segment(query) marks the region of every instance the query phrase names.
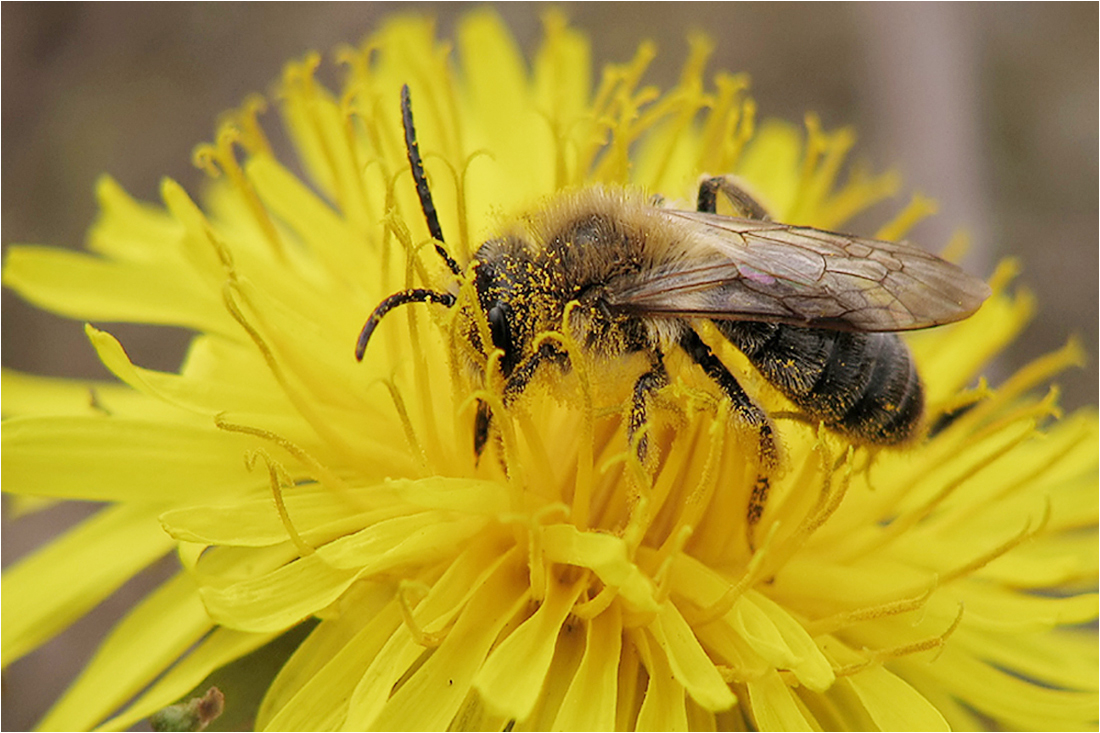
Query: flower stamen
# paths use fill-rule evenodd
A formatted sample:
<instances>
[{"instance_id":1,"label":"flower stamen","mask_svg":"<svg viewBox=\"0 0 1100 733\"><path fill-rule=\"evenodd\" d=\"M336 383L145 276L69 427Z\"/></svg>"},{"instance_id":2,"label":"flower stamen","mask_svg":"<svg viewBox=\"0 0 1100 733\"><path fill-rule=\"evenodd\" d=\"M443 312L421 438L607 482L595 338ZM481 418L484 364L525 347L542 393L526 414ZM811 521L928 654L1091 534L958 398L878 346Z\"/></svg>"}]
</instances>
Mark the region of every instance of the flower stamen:
<instances>
[{"instance_id":1,"label":"flower stamen","mask_svg":"<svg viewBox=\"0 0 1100 733\"><path fill-rule=\"evenodd\" d=\"M780 528L780 522L775 522L770 525L762 543L753 552L740 578L728 587L726 591L715 601L707 607L700 609L699 615L692 619L691 624L695 627L700 627L714 622L726 616L745 592L754 585L764 574L765 562Z\"/></svg>"},{"instance_id":2,"label":"flower stamen","mask_svg":"<svg viewBox=\"0 0 1100 733\"><path fill-rule=\"evenodd\" d=\"M591 515L591 491L595 469L594 441L595 435L595 413L593 405L592 386L584 353L565 324L572 323L572 312L581 306L578 301L568 301L564 309L562 320L563 327L561 331L549 331L539 334L534 343L534 349L538 350L542 344L552 340L560 343L565 350L578 379L583 404L581 434L576 465L576 481L574 486L572 506L572 520L580 530L588 529Z\"/></svg>"},{"instance_id":3,"label":"flower stamen","mask_svg":"<svg viewBox=\"0 0 1100 733\"><path fill-rule=\"evenodd\" d=\"M874 620L922 609L940 585L938 578L920 595L842 612L826 617L806 622L804 625L808 634L815 637L833 633L841 629L849 627L865 621Z\"/></svg>"},{"instance_id":4,"label":"flower stamen","mask_svg":"<svg viewBox=\"0 0 1100 733\"><path fill-rule=\"evenodd\" d=\"M730 74L722 71L715 78L717 93L713 100L700 136L701 142L697 166L699 171L736 171L742 149L753 135L755 124L755 103L744 92L750 87L748 74Z\"/></svg>"},{"instance_id":5,"label":"flower stamen","mask_svg":"<svg viewBox=\"0 0 1100 733\"><path fill-rule=\"evenodd\" d=\"M289 440L273 432L250 426L231 423L226 421L223 414L214 415L215 426L222 430L250 435L263 439L277 445L282 448L305 465L313 476L324 485L332 489L343 499L359 509L365 508L358 499L353 496L351 490L343 480L314 458L306 451Z\"/></svg>"},{"instance_id":6,"label":"flower stamen","mask_svg":"<svg viewBox=\"0 0 1100 733\"><path fill-rule=\"evenodd\" d=\"M193 161L198 167L215 176L220 172L226 176L232 185L241 195L254 219L277 257L284 260L286 256L285 246L274 225L267 209L257 194L255 188L244 173L237 158L235 147L239 142L245 148L255 143L232 122L223 123L219 130L214 144L204 144L197 146L193 154ZM250 151L255 155L262 154L258 150Z\"/></svg>"},{"instance_id":7,"label":"flower stamen","mask_svg":"<svg viewBox=\"0 0 1100 733\"><path fill-rule=\"evenodd\" d=\"M838 678L852 675L874 666L879 666L890 660L922 652L943 649L947 641L961 623L964 613L963 603L959 603L959 610L951 624L943 632L938 635L906 644L888 648L875 650L863 650L867 655L867 660L859 663L834 668L834 673Z\"/></svg>"},{"instance_id":8,"label":"flower stamen","mask_svg":"<svg viewBox=\"0 0 1100 733\"><path fill-rule=\"evenodd\" d=\"M411 420L403 397L392 377L388 378L381 378L375 381L384 385L390 395L410 448L419 459L422 468L427 470L429 462L427 455L419 440Z\"/></svg>"},{"instance_id":9,"label":"flower stamen","mask_svg":"<svg viewBox=\"0 0 1100 733\"><path fill-rule=\"evenodd\" d=\"M1051 514L1051 508L1049 498L1044 504L1044 511L1035 529L1031 529L1031 524L1030 520L1018 534L993 549L954 569L940 575L940 583L944 585L956 579L971 575L1026 541L1041 534L1049 521Z\"/></svg>"},{"instance_id":10,"label":"flower stamen","mask_svg":"<svg viewBox=\"0 0 1100 733\"><path fill-rule=\"evenodd\" d=\"M723 400L719 406L717 417L708 426L708 450L703 469L697 481L693 483L689 492L679 498L679 515L657 552L657 563L664 566L670 556L682 550L686 537L681 537L685 529L689 535L698 524L716 488L719 473L718 465L722 456L729 422L729 401ZM655 513L660 511L661 507L655 503L650 508Z\"/></svg>"},{"instance_id":11,"label":"flower stamen","mask_svg":"<svg viewBox=\"0 0 1100 733\"><path fill-rule=\"evenodd\" d=\"M327 133L333 126L335 119L329 120L322 119L323 113L333 113L333 118L339 112L332 103L319 94L314 74L322 61L318 53L308 53L301 62L287 64L284 71L282 87L278 91L279 96L287 102L288 109L301 116L303 122L308 126L313 137L312 143L317 146L317 151L324 162L324 172L328 174L322 183L330 186L334 201L340 210L347 210L349 201L337 155Z\"/></svg>"},{"instance_id":12,"label":"flower stamen","mask_svg":"<svg viewBox=\"0 0 1100 733\"><path fill-rule=\"evenodd\" d=\"M424 599L430 592L431 588L422 582L403 579L398 584L397 597L403 623L413 637L416 643L426 648L434 648L442 644L457 620L459 614L454 614L440 630L433 632L426 631L415 618L414 611L414 606ZM413 595L417 596L414 603Z\"/></svg>"},{"instance_id":13,"label":"flower stamen","mask_svg":"<svg viewBox=\"0 0 1100 733\"><path fill-rule=\"evenodd\" d=\"M291 541L298 550L300 555L304 557L315 553L315 548L306 543L294 526L285 504L282 489L283 482L290 486L294 483L284 467L273 459L266 451L258 450L247 453L245 459L246 465L251 472L257 458L263 459L267 467L275 507Z\"/></svg>"},{"instance_id":14,"label":"flower stamen","mask_svg":"<svg viewBox=\"0 0 1100 733\"><path fill-rule=\"evenodd\" d=\"M1037 358L1016 372L997 389L997 396L1002 404L1017 399L1031 389L1049 380L1054 376L1068 368L1083 366L1086 358L1083 346L1077 336L1071 336L1062 348Z\"/></svg>"},{"instance_id":15,"label":"flower stamen","mask_svg":"<svg viewBox=\"0 0 1100 733\"><path fill-rule=\"evenodd\" d=\"M875 234L875 238L892 241L900 240L917 224L922 220L937 213L938 206L934 199L916 193L904 208L890 221L878 229Z\"/></svg>"}]
</instances>

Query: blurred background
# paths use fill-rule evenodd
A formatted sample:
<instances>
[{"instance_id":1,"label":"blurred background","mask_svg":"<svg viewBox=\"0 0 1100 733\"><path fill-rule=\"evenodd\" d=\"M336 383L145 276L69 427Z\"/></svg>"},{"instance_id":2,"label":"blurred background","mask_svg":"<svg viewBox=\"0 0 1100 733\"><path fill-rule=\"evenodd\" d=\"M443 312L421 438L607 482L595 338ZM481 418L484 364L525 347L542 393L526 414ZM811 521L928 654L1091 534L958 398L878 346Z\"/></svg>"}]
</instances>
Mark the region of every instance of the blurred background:
<instances>
[{"instance_id":1,"label":"blurred background","mask_svg":"<svg viewBox=\"0 0 1100 733\"><path fill-rule=\"evenodd\" d=\"M592 35L594 68L630 59L642 38L657 41L659 53L645 81L666 87L674 82L687 52L687 32L702 29L718 44L708 70L748 71L761 117L777 116L799 123L807 110L817 111L828 129L853 124L859 136L855 156L903 173L905 195L916 190L938 199L941 213L915 230L910 238L936 250L959 228L971 232L974 243L967 268L984 276L1006 254L1023 260L1022 284L1036 292L1040 308L1033 323L997 366L1001 376L1078 334L1086 347L1088 365L1059 376L1066 408L1097 404L1098 254L1098 9L1097 4L907 4L557 3L577 27ZM331 63L333 47L365 37L390 12L414 9L437 16L439 36L448 38L465 6L457 4L3 4L2 34L2 244L35 243L78 248L94 215L93 183L105 171L138 198L155 201L161 177L175 178L194 194L202 178L189 162L194 144L211 138L216 117L254 91L268 92L286 60L317 49ZM31 727L91 655L103 633L171 564L141 575L54 642L3 672L2 729ZM36 311L5 290L2 302L2 363L6 367L47 375L106 378L79 324ZM4 505L2 559L5 566L90 510L67 505L12 523ZM183 354L186 334L111 325L137 364L174 370ZM533 49L540 39L542 4L508 3L497 8L524 48ZM323 78L339 78L329 62Z\"/></svg>"}]
</instances>

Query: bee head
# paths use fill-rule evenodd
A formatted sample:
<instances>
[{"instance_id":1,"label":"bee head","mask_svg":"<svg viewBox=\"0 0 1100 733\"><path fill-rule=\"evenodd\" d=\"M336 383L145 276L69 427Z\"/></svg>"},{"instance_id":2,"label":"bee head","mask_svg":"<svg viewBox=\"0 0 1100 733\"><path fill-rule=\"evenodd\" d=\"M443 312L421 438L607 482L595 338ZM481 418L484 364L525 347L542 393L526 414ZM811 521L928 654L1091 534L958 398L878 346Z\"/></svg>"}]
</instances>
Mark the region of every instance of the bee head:
<instances>
[{"instance_id":1,"label":"bee head","mask_svg":"<svg viewBox=\"0 0 1100 733\"><path fill-rule=\"evenodd\" d=\"M476 253L473 273L478 305L487 322L491 344L486 348L482 345L480 333L475 323L471 322L459 331L479 349L482 355L488 358L492 349L499 349L502 353L499 366L504 377L508 378L530 350L539 328L536 318L545 296L534 275L537 268L533 266L526 243L517 237L488 240ZM461 313L468 317L476 315L464 308Z\"/></svg>"},{"instance_id":2,"label":"bee head","mask_svg":"<svg viewBox=\"0 0 1100 733\"><path fill-rule=\"evenodd\" d=\"M468 341L482 356L481 365L496 348L503 353L500 367L505 378L509 377L527 352L539 325L530 316L544 305L545 283L537 285L545 276L540 277L530 257L530 247L521 237L510 236L488 241L477 250L472 271L477 302L459 304L457 334ZM402 88L401 105L405 142L411 172L428 230L435 244L435 250L451 272L461 280L464 272L445 249L443 235L417 143L408 85ZM459 300L452 294L424 288L413 288L393 294L376 307L363 327L356 346L356 358L362 360L372 333L382 318L395 307L412 303L434 303L453 308ZM491 344L484 344L480 322L482 315L487 322ZM476 372L484 369L474 359L470 363Z\"/></svg>"}]
</instances>

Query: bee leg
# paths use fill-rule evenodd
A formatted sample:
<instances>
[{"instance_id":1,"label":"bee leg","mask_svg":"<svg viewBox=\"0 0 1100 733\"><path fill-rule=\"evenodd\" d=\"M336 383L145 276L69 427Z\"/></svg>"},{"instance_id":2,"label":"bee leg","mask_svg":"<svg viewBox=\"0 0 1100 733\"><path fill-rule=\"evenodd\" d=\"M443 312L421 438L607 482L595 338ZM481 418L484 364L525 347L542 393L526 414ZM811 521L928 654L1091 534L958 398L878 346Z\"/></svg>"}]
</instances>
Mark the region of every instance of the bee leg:
<instances>
[{"instance_id":1,"label":"bee leg","mask_svg":"<svg viewBox=\"0 0 1100 733\"><path fill-rule=\"evenodd\" d=\"M477 402L477 407L474 425L474 442L475 464L480 457L483 451L489 436L489 432L492 414L488 404L480 399Z\"/></svg>"},{"instance_id":2,"label":"bee leg","mask_svg":"<svg viewBox=\"0 0 1100 733\"><path fill-rule=\"evenodd\" d=\"M644 427L647 421L648 401L652 394L668 383L668 375L660 353L654 351L655 355L653 363L650 369L638 377L634 386L632 404L628 427L628 439L632 444L637 431ZM636 448L638 458L644 465L648 449L649 433L645 433L638 441Z\"/></svg>"},{"instance_id":3,"label":"bee leg","mask_svg":"<svg viewBox=\"0 0 1100 733\"><path fill-rule=\"evenodd\" d=\"M762 468L769 473L779 466L779 453L772 425L765 413L745 392L734 376L694 331L690 328L685 330L680 339L680 345L685 351L723 391L730 400L734 410L740 418L757 431L759 436L759 454Z\"/></svg>"},{"instance_id":4,"label":"bee leg","mask_svg":"<svg viewBox=\"0 0 1100 733\"><path fill-rule=\"evenodd\" d=\"M721 191L734 209L736 215L745 218L768 221L770 217L765 208L743 188L737 183L735 177L726 175L708 178L701 183L698 191L697 210L701 212L712 213L717 213L717 203L716 192Z\"/></svg>"},{"instance_id":5,"label":"bee leg","mask_svg":"<svg viewBox=\"0 0 1100 733\"><path fill-rule=\"evenodd\" d=\"M967 414L979 404L980 400L979 400L960 406L948 411L939 414L932 422L927 431L927 436L931 438L935 437L948 428L957 420Z\"/></svg>"},{"instance_id":6,"label":"bee leg","mask_svg":"<svg viewBox=\"0 0 1100 733\"><path fill-rule=\"evenodd\" d=\"M719 385L730 400L739 417L758 431L759 443L760 470L750 495L746 511L746 536L750 548L755 549L755 527L762 515L770 492L770 476L779 466L779 451L772 425L766 414L744 391L734 376L692 329L686 329L680 340L680 345L711 379Z\"/></svg>"},{"instance_id":7,"label":"bee leg","mask_svg":"<svg viewBox=\"0 0 1100 733\"><path fill-rule=\"evenodd\" d=\"M537 352L516 367L506 380L502 393L502 399L505 406L509 406L525 389L542 363L548 362L557 363L563 369L568 368L568 355L559 349L551 342L545 342ZM489 405L482 400L478 400L474 426L474 450L476 458L480 458L490 434L492 415Z\"/></svg>"}]
</instances>

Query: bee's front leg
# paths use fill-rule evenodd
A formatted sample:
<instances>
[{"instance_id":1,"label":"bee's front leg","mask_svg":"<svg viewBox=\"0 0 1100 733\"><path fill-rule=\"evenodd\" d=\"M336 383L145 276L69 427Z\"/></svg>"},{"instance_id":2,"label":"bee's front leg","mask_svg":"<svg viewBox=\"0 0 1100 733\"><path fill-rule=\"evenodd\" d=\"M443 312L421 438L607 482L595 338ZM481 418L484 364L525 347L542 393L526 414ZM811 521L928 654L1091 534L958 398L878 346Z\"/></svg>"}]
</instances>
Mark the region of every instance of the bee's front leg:
<instances>
[{"instance_id":1,"label":"bee's front leg","mask_svg":"<svg viewBox=\"0 0 1100 733\"><path fill-rule=\"evenodd\" d=\"M502 393L502 401L507 408L525 389L541 365L548 362L558 364L563 370L568 369L569 363L568 354L557 347L554 343L547 341L532 355L520 364L507 376ZM492 420L492 411L488 404L478 399L474 423L474 456L479 459L489 438Z\"/></svg>"},{"instance_id":2,"label":"bee's front leg","mask_svg":"<svg viewBox=\"0 0 1100 733\"><path fill-rule=\"evenodd\" d=\"M474 444L475 462L480 458L488 439L492 415L491 409L487 403L478 398L474 424Z\"/></svg>"}]
</instances>

